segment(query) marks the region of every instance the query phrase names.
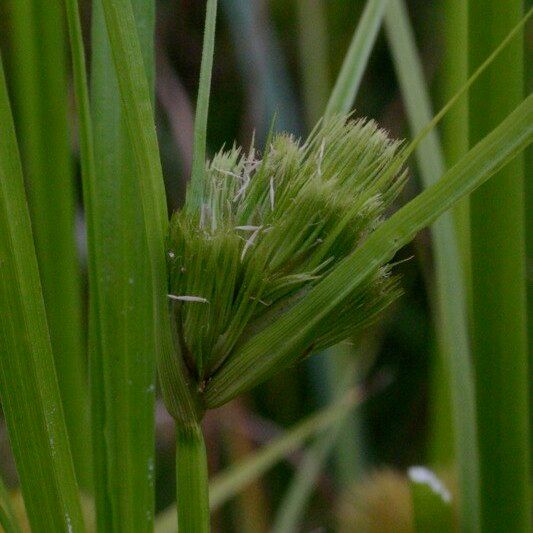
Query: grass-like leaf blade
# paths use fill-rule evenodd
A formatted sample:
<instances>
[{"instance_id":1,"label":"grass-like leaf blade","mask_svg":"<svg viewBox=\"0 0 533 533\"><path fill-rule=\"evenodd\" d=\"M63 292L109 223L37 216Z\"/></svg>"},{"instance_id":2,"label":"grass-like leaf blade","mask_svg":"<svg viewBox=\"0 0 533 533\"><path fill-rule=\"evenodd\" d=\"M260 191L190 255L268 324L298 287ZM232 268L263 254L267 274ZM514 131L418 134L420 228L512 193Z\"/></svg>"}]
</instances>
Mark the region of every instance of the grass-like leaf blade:
<instances>
[{"instance_id":1,"label":"grass-like leaf blade","mask_svg":"<svg viewBox=\"0 0 533 533\"><path fill-rule=\"evenodd\" d=\"M470 232L472 313L471 320L472 350L475 368L476 383L481 489L481 530L528 531L532 526L531 503L531 483L528 399L531 385L528 364L526 320L524 180L532 177L525 175L523 158L519 157L501 171L489 182L478 189L470 198ZM523 99L524 90L524 42L522 32L509 45L482 76L469 94L469 140L471 144L479 141ZM518 0L508 0L504 4L494 0L469 0L468 39L469 70L475 69L489 52L523 17L525 7L532 4ZM506 502L498 506L493 502Z\"/></svg>"},{"instance_id":2,"label":"grass-like leaf blade","mask_svg":"<svg viewBox=\"0 0 533 533\"><path fill-rule=\"evenodd\" d=\"M0 300L2 308L0 315L0 395L29 519L34 531L84 531L78 491L56 376L27 204L25 196L22 173L3 69L0 61L0 124L2 141L0 146L0 254L2 261L0 268Z\"/></svg>"},{"instance_id":3,"label":"grass-like leaf blade","mask_svg":"<svg viewBox=\"0 0 533 533\"><path fill-rule=\"evenodd\" d=\"M90 442L88 430L89 411L87 383L86 358L83 343L82 316L82 295L75 235L75 194L68 119L68 94L63 4L58 0L43 3L37 0L8 1L11 26L11 60L8 76L13 85L12 100L17 132L20 140L20 146L35 244L56 369L75 466L80 484L87 487L90 482Z\"/></svg>"},{"instance_id":4,"label":"grass-like leaf blade","mask_svg":"<svg viewBox=\"0 0 533 533\"><path fill-rule=\"evenodd\" d=\"M297 5L298 33L298 46L301 77L302 93L305 110L306 125L311 128L320 118L329 99L330 81L328 50L328 32L326 3L322 0L298 0Z\"/></svg>"},{"instance_id":5,"label":"grass-like leaf blade","mask_svg":"<svg viewBox=\"0 0 533 533\"><path fill-rule=\"evenodd\" d=\"M151 188L144 191L139 183L145 179L135 165L135 153L128 134L110 42L101 2L95 2L93 8L92 125L87 111L85 70L82 64L81 37L78 26L72 36L78 64L75 70L80 114L84 192L88 230L91 310L90 317L93 408L93 432L95 436L96 500L99 529L110 531L150 531L153 523L154 499L155 439L154 431L155 357L159 340L157 325L153 282L154 277L142 194L149 195L154 209L156 196ZM135 13L132 31L141 40L144 58L139 53L139 61L148 99L146 106L148 124L153 125L148 78L153 83L153 47L154 3L150 1L132 2ZM150 216L151 227L161 228L163 212L155 211Z\"/></svg>"},{"instance_id":6,"label":"grass-like leaf blade","mask_svg":"<svg viewBox=\"0 0 533 533\"><path fill-rule=\"evenodd\" d=\"M182 361L173 356L168 313L167 281L164 245L168 226L168 218L163 179L149 88L134 16L129 0L102 0L103 11L122 105L122 109L135 166L139 196L134 208L142 214L143 230L146 236L147 256L151 275L144 281L151 284L151 293L156 347L162 391L167 407L173 416L185 420L194 419L197 407L189 389ZM144 300L142 305L146 306L148 302ZM99 133L95 130L96 139Z\"/></svg>"}]
</instances>

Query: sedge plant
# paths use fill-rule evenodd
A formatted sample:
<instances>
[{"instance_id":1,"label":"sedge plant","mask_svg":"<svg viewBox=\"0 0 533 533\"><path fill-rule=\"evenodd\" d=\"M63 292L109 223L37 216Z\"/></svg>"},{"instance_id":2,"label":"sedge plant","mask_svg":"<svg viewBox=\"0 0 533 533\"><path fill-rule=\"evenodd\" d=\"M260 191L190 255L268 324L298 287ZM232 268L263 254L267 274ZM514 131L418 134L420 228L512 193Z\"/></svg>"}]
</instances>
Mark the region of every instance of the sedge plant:
<instances>
[{"instance_id":1,"label":"sedge plant","mask_svg":"<svg viewBox=\"0 0 533 533\"><path fill-rule=\"evenodd\" d=\"M209 531L208 477L205 445L200 423L206 410L222 405L317 350L331 346L369 324L399 293L398 280L391 274L393 255L422 229L487 180L533 141L533 100L530 95L435 183L387 219L406 177L406 162L421 139L443 117L448 105L409 146L393 140L372 121L334 113L320 121L306 141L283 134L271 134L261 154L254 146L222 150L206 163L206 135L217 0L208 0L204 53L196 121L193 173L185 207L168 219L153 111L149 60L143 57L145 35L137 22L149 23L152 11L133 10L131 0L103 0L97 3L100 36L101 71L115 75L112 91L122 114L114 122L119 142L127 144L127 163L119 162L124 187L129 186L125 209L133 224L143 263L109 263L108 209L105 186L110 186L98 147L105 94L95 89L90 102L77 0L66 1L78 114L83 187L88 233L90 308L89 325L95 471L95 499L98 531L151 531L153 514L152 435L154 389L152 363L156 358L164 401L176 424L177 519L180 531ZM15 455L30 524L34 531L84 531L84 523L54 360L7 86L0 68L0 250L2 259L0 271L0 397ZM114 354L114 314L109 275L115 266L142 274L142 293L124 287L120 296L131 306L141 294L146 305L139 320L145 328L142 368L135 367L135 313L120 325L129 350ZM144 439L134 439L136 410L144 399L143 418ZM2 502L0 518L5 529L18 530L8 505ZM136 387L126 381L132 371ZM105 83L92 79L103 92ZM120 282L132 284L127 274ZM125 484L113 484L117 475Z\"/></svg>"},{"instance_id":2,"label":"sedge plant","mask_svg":"<svg viewBox=\"0 0 533 533\"><path fill-rule=\"evenodd\" d=\"M377 226L400 190L405 177L398 152L401 144L391 140L374 123L334 116L321 122L303 144L286 134L272 135L261 158L253 145L247 150L236 148L218 153L207 167L199 166L205 157L205 133L210 70L212 63L216 2L208 2L205 43L195 133L196 147L192 179L185 209L175 214L171 221L168 248L169 296L172 304L174 343L200 399L199 418L203 409L224 403L243 390L236 389L232 396L219 398L216 379L227 371L245 375L246 352L240 353L239 348L253 341L293 307ZM294 356L298 359L337 343L375 319L400 291L388 267L379 266L360 287L309 335L309 340L295 351ZM204 444L199 426L181 428L178 420L176 457L178 512L178 523L186 529L202 531L208 529L207 470ZM284 366L285 361L273 361L262 370L261 381ZM289 341L292 333L288 331L281 334Z\"/></svg>"}]
</instances>

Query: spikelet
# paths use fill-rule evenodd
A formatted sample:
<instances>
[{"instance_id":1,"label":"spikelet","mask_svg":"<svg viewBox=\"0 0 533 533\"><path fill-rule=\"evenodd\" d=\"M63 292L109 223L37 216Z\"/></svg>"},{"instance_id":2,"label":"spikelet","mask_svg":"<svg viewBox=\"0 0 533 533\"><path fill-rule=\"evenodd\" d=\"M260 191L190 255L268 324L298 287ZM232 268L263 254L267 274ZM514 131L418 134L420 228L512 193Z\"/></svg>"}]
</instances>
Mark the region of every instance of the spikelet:
<instances>
[{"instance_id":1,"label":"spikelet","mask_svg":"<svg viewBox=\"0 0 533 533\"><path fill-rule=\"evenodd\" d=\"M199 383L204 383L231 357L235 347L273 322L302 298L345 257L352 253L380 223L400 190L405 176L397 163L397 154L400 143L392 140L372 121L336 117L318 125L304 144L285 134L274 135L261 158L254 147L245 152L235 147L217 154L207 167L207 177L202 210L192 218L183 211L175 213L172 219L168 246L169 292L172 302L177 342L189 369ZM390 267L381 267L332 315L317 327L312 345L301 356L334 344L352 335L372 321L399 294L397 280L390 275Z\"/></svg>"}]
</instances>

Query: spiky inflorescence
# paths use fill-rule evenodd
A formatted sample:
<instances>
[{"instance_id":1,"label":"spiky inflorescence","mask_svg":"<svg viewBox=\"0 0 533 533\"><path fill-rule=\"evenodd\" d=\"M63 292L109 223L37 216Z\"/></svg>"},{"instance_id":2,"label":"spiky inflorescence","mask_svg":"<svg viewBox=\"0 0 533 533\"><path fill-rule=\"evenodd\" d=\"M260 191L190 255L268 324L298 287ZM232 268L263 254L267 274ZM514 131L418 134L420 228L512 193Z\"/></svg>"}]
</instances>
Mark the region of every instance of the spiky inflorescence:
<instances>
[{"instance_id":1,"label":"spiky inflorescence","mask_svg":"<svg viewBox=\"0 0 533 533\"><path fill-rule=\"evenodd\" d=\"M187 365L199 384L204 383L224 364L240 344L270 324L302 298L345 257L350 254L381 221L405 180L397 154L400 143L392 140L371 121L335 118L318 125L305 143L301 144L291 136L284 134L274 135L261 159L253 147L246 153L237 148L218 153L208 166L204 205L196 217L190 217L183 210L172 217L168 252L170 297L173 301L177 341ZM377 271L329 319L322 322L315 333L314 341L300 356L322 349L348 337L373 320L399 293L397 284L386 265Z\"/></svg>"}]
</instances>

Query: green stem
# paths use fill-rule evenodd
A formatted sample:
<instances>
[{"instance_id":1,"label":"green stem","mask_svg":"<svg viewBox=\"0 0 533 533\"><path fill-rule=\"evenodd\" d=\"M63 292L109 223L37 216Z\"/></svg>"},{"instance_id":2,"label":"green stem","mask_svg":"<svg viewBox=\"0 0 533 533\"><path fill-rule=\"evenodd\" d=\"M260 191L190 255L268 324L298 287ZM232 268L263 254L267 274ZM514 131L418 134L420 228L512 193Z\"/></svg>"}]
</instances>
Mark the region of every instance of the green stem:
<instances>
[{"instance_id":1,"label":"green stem","mask_svg":"<svg viewBox=\"0 0 533 533\"><path fill-rule=\"evenodd\" d=\"M199 424L189 425L182 425L178 425L176 431L176 488L178 525L179 531L201 533L210 531L208 480L208 472L206 451L204 439Z\"/></svg>"},{"instance_id":2,"label":"green stem","mask_svg":"<svg viewBox=\"0 0 533 533\"><path fill-rule=\"evenodd\" d=\"M483 531L529 531L531 518L529 489L528 390L525 291L524 179L523 158L519 157L504 168L490 181L472 195L470 204L472 279L472 316L473 350L476 374L481 486L481 518ZM476 143L523 98L523 41L519 38L508 46L471 91L469 100L470 142ZM523 16L523 0L469 0L469 56L471 69L476 68L492 49Z\"/></svg>"},{"instance_id":3,"label":"green stem","mask_svg":"<svg viewBox=\"0 0 533 533\"><path fill-rule=\"evenodd\" d=\"M529 179L525 181L526 214L526 241L526 268L527 290L527 313L528 321L527 327L529 362L529 383L533 383L533 179ZM529 401L530 433L530 470L533 469L533 395L530 390ZM528 82L526 92L531 94L533 87L533 62L529 61L526 65L526 79ZM531 148L525 151L525 162L526 174L530 175L533 171L533 149ZM525 52L530 54L533 50L533 44L530 39ZM533 470L531 473L533 480Z\"/></svg>"}]
</instances>

